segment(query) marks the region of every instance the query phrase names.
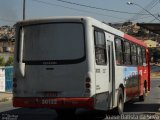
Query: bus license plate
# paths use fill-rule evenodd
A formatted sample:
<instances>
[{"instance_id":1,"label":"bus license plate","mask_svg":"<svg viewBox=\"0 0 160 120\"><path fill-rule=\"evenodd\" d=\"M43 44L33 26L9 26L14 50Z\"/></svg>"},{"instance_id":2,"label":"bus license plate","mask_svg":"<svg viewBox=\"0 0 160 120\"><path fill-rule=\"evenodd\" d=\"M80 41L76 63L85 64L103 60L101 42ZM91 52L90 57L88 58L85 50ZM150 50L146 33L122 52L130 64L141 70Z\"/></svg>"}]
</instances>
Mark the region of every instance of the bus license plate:
<instances>
[{"instance_id":1,"label":"bus license plate","mask_svg":"<svg viewBox=\"0 0 160 120\"><path fill-rule=\"evenodd\" d=\"M57 101L53 99L42 99L42 104L46 105L45 104L47 105L48 104L57 104Z\"/></svg>"}]
</instances>

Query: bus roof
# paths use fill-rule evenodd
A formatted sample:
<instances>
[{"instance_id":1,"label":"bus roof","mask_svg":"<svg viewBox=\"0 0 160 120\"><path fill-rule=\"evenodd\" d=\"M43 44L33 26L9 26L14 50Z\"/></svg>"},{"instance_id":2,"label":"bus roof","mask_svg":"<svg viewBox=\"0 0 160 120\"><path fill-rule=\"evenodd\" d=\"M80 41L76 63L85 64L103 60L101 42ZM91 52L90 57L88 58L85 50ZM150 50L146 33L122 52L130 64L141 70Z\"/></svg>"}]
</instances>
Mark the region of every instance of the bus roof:
<instances>
[{"instance_id":1,"label":"bus roof","mask_svg":"<svg viewBox=\"0 0 160 120\"><path fill-rule=\"evenodd\" d=\"M83 16L62 16L64 17L60 16L62 17L48 17L44 18L34 19L25 20L17 22L17 24L26 25L35 24L49 22L60 21L61 22L65 21L64 22L68 21L72 21L79 20L77 21L81 20L85 19L83 20L88 19L94 19L94 18Z\"/></svg>"},{"instance_id":2,"label":"bus roof","mask_svg":"<svg viewBox=\"0 0 160 120\"><path fill-rule=\"evenodd\" d=\"M103 27L103 29L107 29L107 32L109 28L110 32L111 33L117 35L123 38L135 43L147 48L146 44L139 40L133 37L128 35L129 34L126 34L123 32L112 27L108 25L93 18L84 16L63 16L61 17L52 17L37 19L26 20L17 22L17 24L22 25L22 26L25 25L39 24L41 23L52 22L56 21L57 23L57 21L61 22L65 22L69 21L67 22L74 21L72 22L77 21L88 20L92 21L93 24L99 24L97 25Z\"/></svg>"}]
</instances>

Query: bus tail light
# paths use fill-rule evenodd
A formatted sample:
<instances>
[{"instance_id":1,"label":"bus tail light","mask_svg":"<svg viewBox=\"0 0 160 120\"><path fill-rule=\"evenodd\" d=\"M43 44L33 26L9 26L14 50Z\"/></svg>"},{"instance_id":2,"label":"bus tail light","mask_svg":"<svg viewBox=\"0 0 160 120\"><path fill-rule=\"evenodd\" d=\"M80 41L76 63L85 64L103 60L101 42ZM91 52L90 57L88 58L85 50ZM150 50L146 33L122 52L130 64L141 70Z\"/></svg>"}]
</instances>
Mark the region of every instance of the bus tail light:
<instances>
[{"instance_id":1,"label":"bus tail light","mask_svg":"<svg viewBox=\"0 0 160 120\"><path fill-rule=\"evenodd\" d=\"M91 86L90 83L86 83L85 87L88 88L92 87Z\"/></svg>"},{"instance_id":2,"label":"bus tail light","mask_svg":"<svg viewBox=\"0 0 160 120\"><path fill-rule=\"evenodd\" d=\"M91 80L88 76L85 80L85 96L90 96L91 90L90 91L91 87Z\"/></svg>"},{"instance_id":3,"label":"bus tail light","mask_svg":"<svg viewBox=\"0 0 160 120\"><path fill-rule=\"evenodd\" d=\"M90 83L91 81L91 80L88 76L86 79L86 83Z\"/></svg>"},{"instance_id":4,"label":"bus tail light","mask_svg":"<svg viewBox=\"0 0 160 120\"><path fill-rule=\"evenodd\" d=\"M91 80L88 76L85 81L85 86L88 90L91 86L90 82L91 84Z\"/></svg>"}]
</instances>

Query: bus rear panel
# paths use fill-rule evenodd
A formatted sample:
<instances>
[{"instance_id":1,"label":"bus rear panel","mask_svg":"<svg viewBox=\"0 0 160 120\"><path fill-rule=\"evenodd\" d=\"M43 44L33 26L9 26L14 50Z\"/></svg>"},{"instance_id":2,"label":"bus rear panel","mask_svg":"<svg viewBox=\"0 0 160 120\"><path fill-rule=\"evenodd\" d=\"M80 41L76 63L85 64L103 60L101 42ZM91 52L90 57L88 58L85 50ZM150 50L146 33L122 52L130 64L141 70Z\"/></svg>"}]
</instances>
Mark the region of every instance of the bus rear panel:
<instances>
[{"instance_id":1,"label":"bus rear panel","mask_svg":"<svg viewBox=\"0 0 160 120\"><path fill-rule=\"evenodd\" d=\"M90 89L86 87L86 80L88 76L88 68L86 60L85 37L85 30L84 21L78 19L73 22L69 21L57 20L50 22L39 22L39 23L31 21L32 22L17 23L17 31L19 31L17 34L16 58L15 63L14 90L13 106L17 107L56 107L54 108L63 107L82 107L93 108L93 100L90 96Z\"/></svg>"}]
</instances>

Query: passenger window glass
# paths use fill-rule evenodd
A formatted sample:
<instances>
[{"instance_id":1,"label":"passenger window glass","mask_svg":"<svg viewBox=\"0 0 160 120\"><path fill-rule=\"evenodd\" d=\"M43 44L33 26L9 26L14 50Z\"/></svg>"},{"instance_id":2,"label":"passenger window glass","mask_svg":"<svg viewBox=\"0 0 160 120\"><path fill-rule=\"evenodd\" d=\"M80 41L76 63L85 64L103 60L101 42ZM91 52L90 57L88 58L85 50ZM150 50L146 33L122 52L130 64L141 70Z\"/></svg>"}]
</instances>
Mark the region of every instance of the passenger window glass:
<instances>
[{"instance_id":1,"label":"passenger window glass","mask_svg":"<svg viewBox=\"0 0 160 120\"><path fill-rule=\"evenodd\" d=\"M146 64L146 51L143 47L142 52L142 57L143 55L142 59L143 57L143 63Z\"/></svg>"},{"instance_id":2,"label":"passenger window glass","mask_svg":"<svg viewBox=\"0 0 160 120\"><path fill-rule=\"evenodd\" d=\"M137 47L137 53L138 61L138 65L142 65L143 64L142 61L143 63L142 58L142 52L141 47Z\"/></svg>"},{"instance_id":3,"label":"passenger window glass","mask_svg":"<svg viewBox=\"0 0 160 120\"><path fill-rule=\"evenodd\" d=\"M137 65L137 57L136 53L137 55L136 45L132 44L131 47L131 57L132 65Z\"/></svg>"},{"instance_id":4,"label":"passenger window glass","mask_svg":"<svg viewBox=\"0 0 160 120\"><path fill-rule=\"evenodd\" d=\"M115 39L116 55L116 64L119 65L123 64L123 53L122 40L118 38Z\"/></svg>"},{"instance_id":5,"label":"passenger window glass","mask_svg":"<svg viewBox=\"0 0 160 120\"><path fill-rule=\"evenodd\" d=\"M129 65L131 64L131 58L130 47L130 43L126 41L124 41L124 64Z\"/></svg>"},{"instance_id":6,"label":"passenger window glass","mask_svg":"<svg viewBox=\"0 0 160 120\"><path fill-rule=\"evenodd\" d=\"M104 32L96 31L94 31L95 41L95 54L96 64L99 65L105 65L107 62L106 49L105 40L105 36Z\"/></svg>"}]
</instances>

